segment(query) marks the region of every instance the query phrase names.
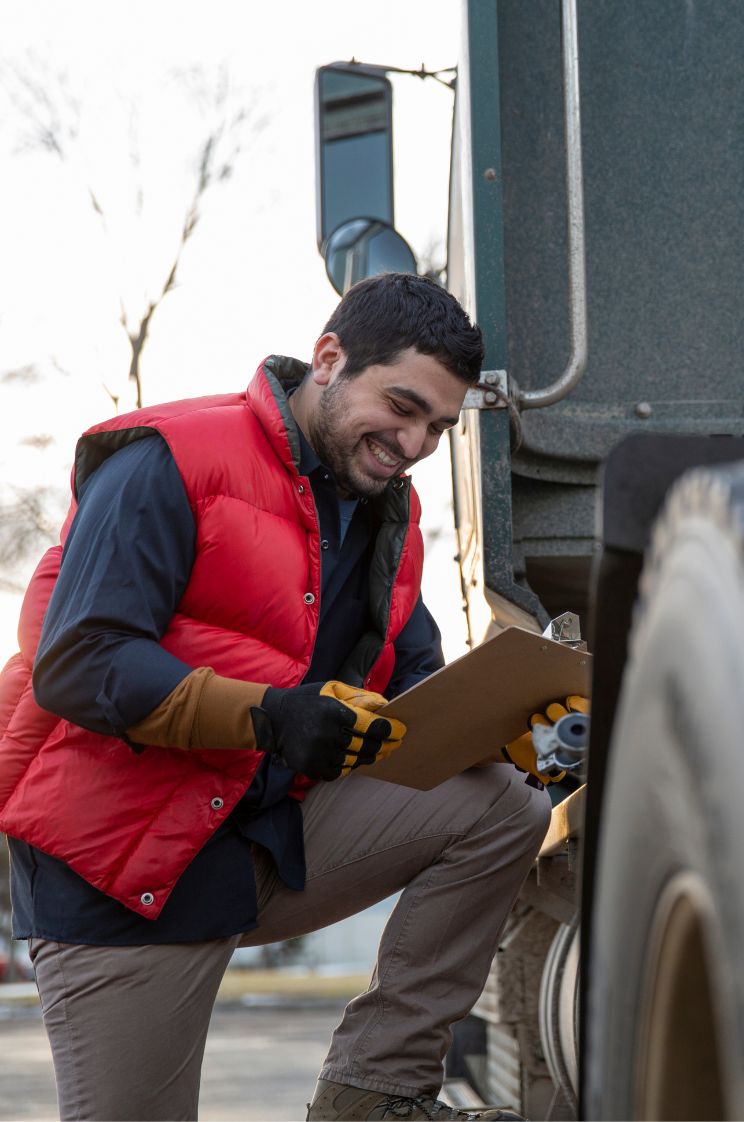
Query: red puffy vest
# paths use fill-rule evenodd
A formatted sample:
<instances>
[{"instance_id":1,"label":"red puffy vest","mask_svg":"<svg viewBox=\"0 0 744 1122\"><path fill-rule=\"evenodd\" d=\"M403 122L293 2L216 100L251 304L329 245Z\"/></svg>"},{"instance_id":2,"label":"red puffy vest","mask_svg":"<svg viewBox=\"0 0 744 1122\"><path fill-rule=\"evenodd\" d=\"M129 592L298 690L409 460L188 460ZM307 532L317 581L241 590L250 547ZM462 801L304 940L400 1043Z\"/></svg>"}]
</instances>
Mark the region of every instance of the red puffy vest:
<instances>
[{"instance_id":1,"label":"red puffy vest","mask_svg":"<svg viewBox=\"0 0 744 1122\"><path fill-rule=\"evenodd\" d=\"M220 675L285 687L299 684L309 667L318 623L320 588L320 541L311 487L298 473L299 443L282 385L300 380L305 368L294 360L272 356L259 368L246 393L186 400L137 411L93 427L81 438L76 453L72 492L114 451L157 430L167 441L183 480L196 524L195 560L186 590L161 644L192 667L211 666ZM156 919L183 870L237 803L249 785L264 753L232 750L192 751L151 748L137 755L121 740L93 733L38 708L32 696L31 671L45 610L59 570L61 544L44 555L26 592L19 629L21 650L0 675L0 830L67 862L79 875L141 915ZM394 663L393 642L411 614L419 592L423 550L418 523L420 505L408 478L394 480L375 504L380 523L369 577L374 629L364 636L339 672L341 679L381 692L389 681ZM292 794L299 798L311 781L298 775ZM62 545L76 508L74 499L61 536Z\"/></svg>"}]
</instances>

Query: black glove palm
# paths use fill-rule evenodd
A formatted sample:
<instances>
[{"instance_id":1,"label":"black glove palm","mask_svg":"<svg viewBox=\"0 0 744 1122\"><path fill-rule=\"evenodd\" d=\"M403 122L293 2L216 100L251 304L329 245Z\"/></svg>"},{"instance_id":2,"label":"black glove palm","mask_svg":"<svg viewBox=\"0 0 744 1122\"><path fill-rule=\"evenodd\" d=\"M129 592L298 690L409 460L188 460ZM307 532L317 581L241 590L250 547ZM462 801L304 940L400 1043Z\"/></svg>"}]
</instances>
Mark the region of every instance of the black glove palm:
<instances>
[{"instance_id":1,"label":"black glove palm","mask_svg":"<svg viewBox=\"0 0 744 1122\"><path fill-rule=\"evenodd\" d=\"M405 729L398 721L394 730L391 720L375 716L367 707L342 701L334 694L340 691L363 701L366 691L354 691L340 683L308 683L290 689L268 688L261 707L252 709L253 722L259 746L273 755L287 766L312 778L331 781L362 764L372 763L383 748L391 751L394 731L399 744ZM378 695L369 694L370 700Z\"/></svg>"}]
</instances>

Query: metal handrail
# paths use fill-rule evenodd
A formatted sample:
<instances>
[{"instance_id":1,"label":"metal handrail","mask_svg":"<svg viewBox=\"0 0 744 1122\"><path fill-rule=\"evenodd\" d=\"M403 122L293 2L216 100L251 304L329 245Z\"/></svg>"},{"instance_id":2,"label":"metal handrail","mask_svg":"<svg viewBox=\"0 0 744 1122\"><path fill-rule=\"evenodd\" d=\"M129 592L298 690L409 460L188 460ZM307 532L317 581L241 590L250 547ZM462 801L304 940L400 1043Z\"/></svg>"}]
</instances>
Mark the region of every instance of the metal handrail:
<instances>
[{"instance_id":1,"label":"metal handrail","mask_svg":"<svg viewBox=\"0 0 744 1122\"><path fill-rule=\"evenodd\" d=\"M586 370L588 354L585 243L585 225L584 212L577 14L576 0L561 0L564 116L566 155L567 234L568 250L568 276L570 355L564 371L556 381L544 389L525 391L517 389L517 403L520 409L540 408L550 405L563 398L576 387Z\"/></svg>"}]
</instances>

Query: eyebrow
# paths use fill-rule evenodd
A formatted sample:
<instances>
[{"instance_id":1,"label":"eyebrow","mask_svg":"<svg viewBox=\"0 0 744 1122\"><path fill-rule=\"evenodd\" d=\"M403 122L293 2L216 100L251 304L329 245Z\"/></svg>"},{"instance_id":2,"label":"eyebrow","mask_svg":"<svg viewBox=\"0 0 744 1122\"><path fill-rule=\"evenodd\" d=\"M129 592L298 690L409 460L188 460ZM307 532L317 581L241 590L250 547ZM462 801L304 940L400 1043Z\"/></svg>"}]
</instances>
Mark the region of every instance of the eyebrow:
<instances>
[{"instance_id":1,"label":"eyebrow","mask_svg":"<svg viewBox=\"0 0 744 1122\"><path fill-rule=\"evenodd\" d=\"M433 412L432 407L428 401L415 391L407 387L399 386L391 386L389 392L408 400L419 408L425 415L430 416ZM451 426L458 424L459 416L454 418L448 417L440 418L441 422Z\"/></svg>"}]
</instances>

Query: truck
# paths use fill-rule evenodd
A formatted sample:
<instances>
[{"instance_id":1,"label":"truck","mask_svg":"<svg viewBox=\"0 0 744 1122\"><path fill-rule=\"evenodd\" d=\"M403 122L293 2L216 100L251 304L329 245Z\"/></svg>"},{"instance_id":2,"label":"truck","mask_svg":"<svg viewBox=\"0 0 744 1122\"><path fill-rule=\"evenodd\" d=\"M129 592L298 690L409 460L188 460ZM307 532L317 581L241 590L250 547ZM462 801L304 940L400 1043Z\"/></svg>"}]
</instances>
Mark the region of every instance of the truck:
<instances>
[{"instance_id":1,"label":"truck","mask_svg":"<svg viewBox=\"0 0 744 1122\"><path fill-rule=\"evenodd\" d=\"M454 94L445 284L481 326L487 346L484 370L451 437L453 495L463 602L472 646L514 625L574 644L584 632L592 662L592 715L586 776L551 788L555 803L550 831L501 939L488 983L471 1016L457 1028L448 1066L454 1101L506 1103L531 1118L640 1119L744 1118L744 882L738 864L744 849L744 134L744 5L715 0L465 0ZM390 67L351 61L321 67L316 80L318 244L339 293L363 276L386 270L417 271L415 256L395 226Z\"/></svg>"}]
</instances>

